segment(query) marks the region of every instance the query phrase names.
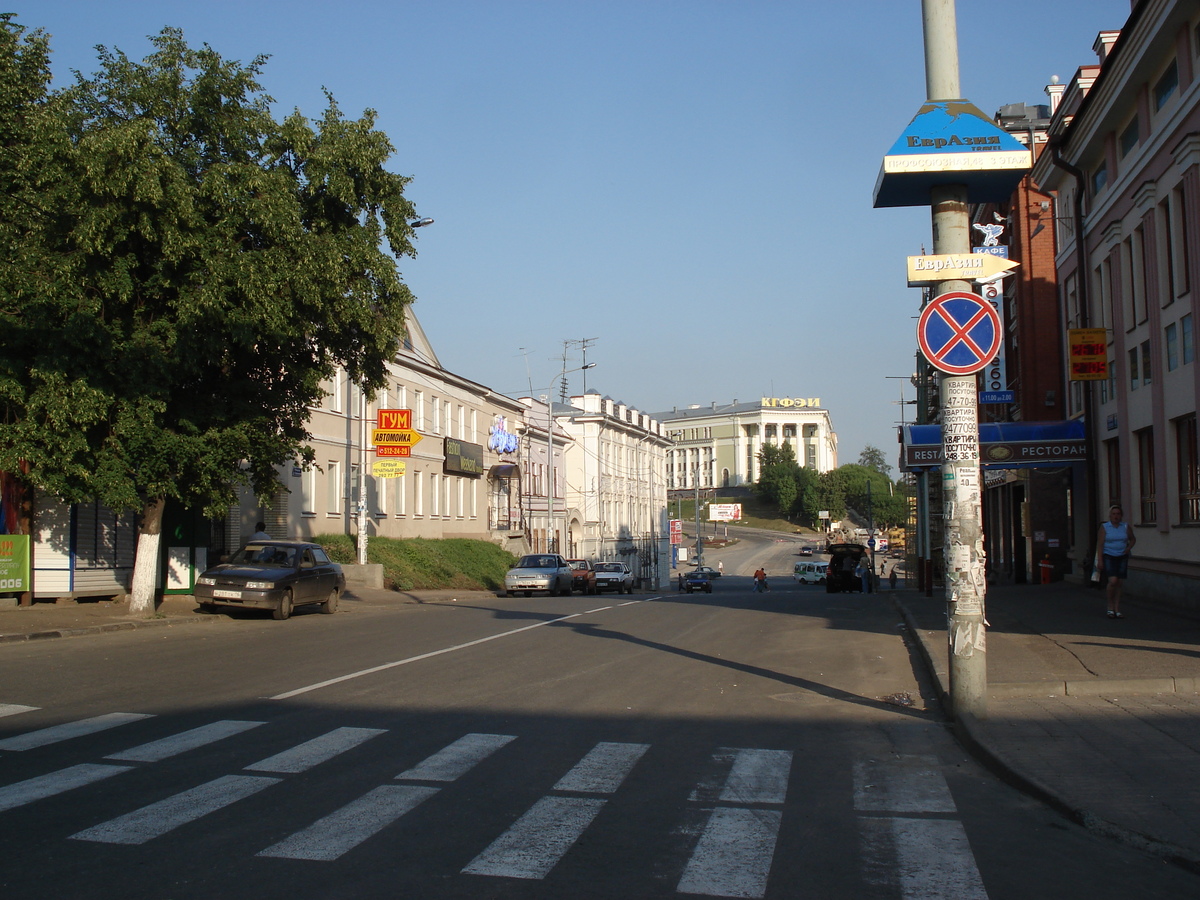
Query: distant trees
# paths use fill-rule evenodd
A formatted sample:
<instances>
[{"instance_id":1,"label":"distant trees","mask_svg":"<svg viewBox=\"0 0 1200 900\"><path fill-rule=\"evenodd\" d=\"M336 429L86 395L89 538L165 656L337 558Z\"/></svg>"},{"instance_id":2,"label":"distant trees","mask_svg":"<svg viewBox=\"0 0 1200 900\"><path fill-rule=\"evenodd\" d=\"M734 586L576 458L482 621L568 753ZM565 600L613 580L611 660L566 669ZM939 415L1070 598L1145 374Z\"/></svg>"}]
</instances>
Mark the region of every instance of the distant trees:
<instances>
[{"instance_id":1,"label":"distant trees","mask_svg":"<svg viewBox=\"0 0 1200 900\"><path fill-rule=\"evenodd\" d=\"M167 499L214 512L228 507L243 484L262 496L275 493L277 465L290 460L311 464L307 416L324 395L323 384L340 366L369 391L381 386L403 329L410 293L399 277L395 258L411 254L413 206L403 193L409 179L383 169L394 150L368 110L357 121L344 118L333 99L315 123L295 112L278 122L257 81L264 57L245 65L225 60L211 48L191 49L178 30L166 29L152 40L156 50L141 63L101 47L99 73L51 93L46 38L0 15L0 244L0 470L17 473L25 463L31 485L70 501L97 498L115 511L137 508L143 512L132 595L134 610L152 604L162 510Z\"/></svg>"}]
</instances>

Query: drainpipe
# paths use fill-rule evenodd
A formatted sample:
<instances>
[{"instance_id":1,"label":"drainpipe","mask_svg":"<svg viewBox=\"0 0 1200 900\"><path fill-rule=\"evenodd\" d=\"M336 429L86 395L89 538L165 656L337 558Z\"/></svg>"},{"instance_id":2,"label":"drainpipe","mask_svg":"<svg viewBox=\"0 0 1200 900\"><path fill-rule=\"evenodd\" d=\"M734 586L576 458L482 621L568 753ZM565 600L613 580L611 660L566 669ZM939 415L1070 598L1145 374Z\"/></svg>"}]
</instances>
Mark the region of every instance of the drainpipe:
<instances>
[{"instance_id":1,"label":"drainpipe","mask_svg":"<svg viewBox=\"0 0 1200 900\"><path fill-rule=\"evenodd\" d=\"M1077 287L1080 310L1080 327L1090 327L1090 306L1089 295L1090 273L1083 223L1083 196L1086 186L1084 173L1075 165L1065 160L1061 154L1061 139L1050 141L1051 163L1073 177L1076 184L1072 207L1076 247ZM1097 456L1093 409L1092 382L1087 380L1083 384L1084 396L1084 422L1085 428L1087 505L1088 515L1087 531L1089 552L1088 559L1093 559L1096 549L1093 545L1094 537L1097 532L1096 525L1100 520L1098 509Z\"/></svg>"}]
</instances>

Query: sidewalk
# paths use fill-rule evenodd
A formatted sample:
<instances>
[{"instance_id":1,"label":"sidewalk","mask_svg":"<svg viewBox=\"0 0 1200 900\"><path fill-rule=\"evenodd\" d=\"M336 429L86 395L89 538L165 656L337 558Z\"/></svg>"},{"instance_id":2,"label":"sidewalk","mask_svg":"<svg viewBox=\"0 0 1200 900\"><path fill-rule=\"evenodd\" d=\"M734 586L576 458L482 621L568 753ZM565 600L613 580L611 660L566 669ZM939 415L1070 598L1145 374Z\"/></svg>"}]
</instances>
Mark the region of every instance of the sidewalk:
<instances>
[{"instance_id":1,"label":"sidewalk","mask_svg":"<svg viewBox=\"0 0 1200 900\"><path fill-rule=\"evenodd\" d=\"M987 672L989 691L985 721L965 716L955 723L960 737L977 756L1008 780L1083 825L1191 867L1200 865L1200 619L1167 608L1123 601L1124 620L1108 619L1103 591L1061 582L1049 585L991 586L987 598ZM920 647L945 703L948 691L945 599L940 590L930 599L912 590L892 594Z\"/></svg>"},{"instance_id":2,"label":"sidewalk","mask_svg":"<svg viewBox=\"0 0 1200 900\"><path fill-rule=\"evenodd\" d=\"M238 617L256 615L270 619L270 612L221 609L214 613L203 612L191 595L171 595L164 598L153 613L130 613L128 601L92 600L61 603L37 603L27 607L18 607L13 600L0 599L0 643L78 636L151 627L216 626L236 622ZM473 599L495 599L495 593L488 591L438 590L405 592L349 586L341 598L340 610L351 611L356 607L439 602Z\"/></svg>"}]
</instances>

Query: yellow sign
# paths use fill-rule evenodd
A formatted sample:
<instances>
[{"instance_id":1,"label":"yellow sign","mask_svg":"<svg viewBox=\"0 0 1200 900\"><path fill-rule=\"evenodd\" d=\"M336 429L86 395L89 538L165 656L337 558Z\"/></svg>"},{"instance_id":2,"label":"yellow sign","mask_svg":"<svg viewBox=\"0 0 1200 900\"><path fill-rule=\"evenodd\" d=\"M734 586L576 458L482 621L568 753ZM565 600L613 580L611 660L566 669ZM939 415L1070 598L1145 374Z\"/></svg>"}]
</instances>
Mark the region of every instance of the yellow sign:
<instances>
[{"instance_id":1,"label":"yellow sign","mask_svg":"<svg viewBox=\"0 0 1200 900\"><path fill-rule=\"evenodd\" d=\"M396 459L378 459L373 463L372 470L372 474L378 478L393 478L402 476L406 474L406 462Z\"/></svg>"},{"instance_id":2,"label":"yellow sign","mask_svg":"<svg viewBox=\"0 0 1200 900\"><path fill-rule=\"evenodd\" d=\"M778 398L764 397L760 399L762 408L809 408L816 409L820 408L820 398Z\"/></svg>"},{"instance_id":3,"label":"yellow sign","mask_svg":"<svg viewBox=\"0 0 1200 900\"><path fill-rule=\"evenodd\" d=\"M422 440L422 435L411 429L374 428L372 432L372 443L377 446L382 445L392 445L412 447Z\"/></svg>"},{"instance_id":4,"label":"yellow sign","mask_svg":"<svg viewBox=\"0 0 1200 900\"><path fill-rule=\"evenodd\" d=\"M1069 380L1073 381L1104 380L1108 379L1107 342L1107 329L1097 329L1069 329Z\"/></svg>"},{"instance_id":5,"label":"yellow sign","mask_svg":"<svg viewBox=\"0 0 1200 900\"><path fill-rule=\"evenodd\" d=\"M1005 272L1017 267L1018 263L987 253L964 253L915 256L907 257L908 286L912 287L952 280L971 281L988 281Z\"/></svg>"}]
</instances>

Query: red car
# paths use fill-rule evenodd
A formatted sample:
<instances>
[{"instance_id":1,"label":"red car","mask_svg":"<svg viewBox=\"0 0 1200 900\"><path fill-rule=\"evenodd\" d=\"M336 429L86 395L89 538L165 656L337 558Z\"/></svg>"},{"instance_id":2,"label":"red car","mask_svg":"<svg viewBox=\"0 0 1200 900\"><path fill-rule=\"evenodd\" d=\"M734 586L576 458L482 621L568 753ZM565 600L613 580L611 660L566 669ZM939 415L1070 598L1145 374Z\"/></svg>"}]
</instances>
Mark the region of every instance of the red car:
<instances>
[{"instance_id":1,"label":"red car","mask_svg":"<svg viewBox=\"0 0 1200 900\"><path fill-rule=\"evenodd\" d=\"M597 593L596 576L592 563L586 559L571 559L566 561L572 570L572 590L577 590L584 594L593 595Z\"/></svg>"}]
</instances>

